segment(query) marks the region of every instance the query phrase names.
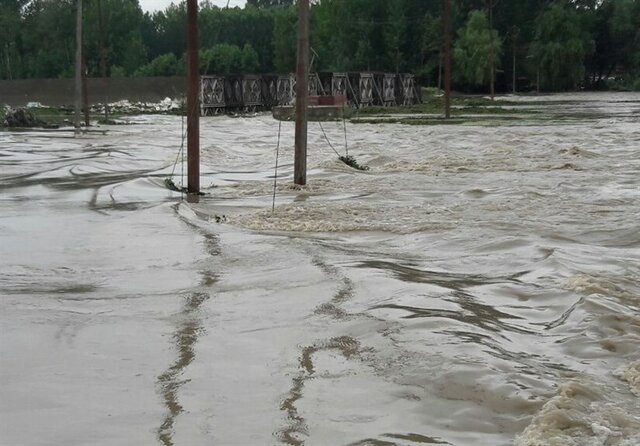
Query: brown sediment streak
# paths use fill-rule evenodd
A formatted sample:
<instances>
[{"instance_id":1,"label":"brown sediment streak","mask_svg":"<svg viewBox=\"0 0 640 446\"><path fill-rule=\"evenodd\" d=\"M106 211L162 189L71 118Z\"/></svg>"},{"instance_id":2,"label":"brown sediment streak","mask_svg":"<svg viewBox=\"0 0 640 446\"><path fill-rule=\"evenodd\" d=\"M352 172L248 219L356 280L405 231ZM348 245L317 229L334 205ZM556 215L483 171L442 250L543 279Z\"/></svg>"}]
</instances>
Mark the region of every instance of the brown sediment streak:
<instances>
[{"instance_id":1,"label":"brown sediment streak","mask_svg":"<svg viewBox=\"0 0 640 446\"><path fill-rule=\"evenodd\" d=\"M165 446L174 446L173 440L175 420L184 410L178 399L178 392L183 384L189 381L178 378L195 358L195 346L200 336L204 331L199 314L202 304L210 298L210 294L205 292L194 292L185 297L183 309L179 314L180 322L173 337L178 353L178 358L165 372L158 376L157 383L165 405L167 409L167 413L157 432L158 441ZM187 220L183 219L186 224L192 228L201 232L204 238L204 247L207 254L211 256L220 255L220 249L217 236L202 230L197 226ZM206 289L218 281L218 275L207 267L199 271L201 278L199 286ZM178 207L173 208L177 211Z\"/></svg>"},{"instance_id":2,"label":"brown sediment streak","mask_svg":"<svg viewBox=\"0 0 640 446\"><path fill-rule=\"evenodd\" d=\"M165 372L158 376L157 381L167 413L157 432L158 441L165 446L174 446L173 439L175 421L178 415L183 412L183 408L179 401L178 394L181 387L187 380L179 380L180 376L191 362L196 358L194 348L199 336L203 330L200 319L195 315L204 301L210 298L208 293L193 293L186 298L183 310L180 314L184 319L173 336L178 353L178 358Z\"/></svg>"},{"instance_id":3,"label":"brown sediment streak","mask_svg":"<svg viewBox=\"0 0 640 446\"><path fill-rule=\"evenodd\" d=\"M314 311L315 314L319 314L328 315L336 319L344 319L350 316L348 312L338 306L347 301L353 297L354 293L354 285L350 278L341 275L338 268L328 264L317 257L314 257L313 264L322 270L327 275L336 280L341 280L341 286L335 293L330 301L319 306Z\"/></svg>"},{"instance_id":4,"label":"brown sediment streak","mask_svg":"<svg viewBox=\"0 0 640 446\"><path fill-rule=\"evenodd\" d=\"M338 350L347 360L360 354L360 349L358 341L348 336L342 336L329 339L303 348L299 361L301 369L300 373L293 380L293 385L289 392L289 396L281 403L280 409L287 412L287 417L290 424L277 434L282 443L293 446L300 446L304 445L304 437L308 435L308 429L305 418L298 411L296 404L303 396L304 385L306 381L314 378L315 370L313 361L313 357L318 351Z\"/></svg>"},{"instance_id":5,"label":"brown sediment streak","mask_svg":"<svg viewBox=\"0 0 640 446\"><path fill-rule=\"evenodd\" d=\"M347 446L397 446L397 443L390 441L380 440L373 438L366 438L366 439L358 441L357 442L348 444Z\"/></svg>"},{"instance_id":6,"label":"brown sediment streak","mask_svg":"<svg viewBox=\"0 0 640 446\"><path fill-rule=\"evenodd\" d=\"M344 277L340 288L335 293L331 301L320 305L314 311L315 314L321 314L328 315L336 319L344 319L350 316L350 313L340 307L339 305L347 301L353 297L354 291L353 282L348 278Z\"/></svg>"},{"instance_id":7,"label":"brown sediment streak","mask_svg":"<svg viewBox=\"0 0 640 446\"><path fill-rule=\"evenodd\" d=\"M450 443L431 437L424 436L419 434L412 433L408 434L384 434L383 436L388 438L409 441L413 444L439 444L450 445ZM393 441L382 440L374 438L368 438L346 445L349 446L397 446L397 443Z\"/></svg>"},{"instance_id":8,"label":"brown sediment streak","mask_svg":"<svg viewBox=\"0 0 640 446\"><path fill-rule=\"evenodd\" d=\"M324 303L317 307L314 311L315 314L322 315L326 315L332 317L336 319L344 319L348 317L349 313L343 309L331 303Z\"/></svg>"},{"instance_id":9,"label":"brown sediment streak","mask_svg":"<svg viewBox=\"0 0 640 446\"><path fill-rule=\"evenodd\" d=\"M293 385L288 396L280 406L281 410L286 411L290 425L278 433L280 440L285 444L293 446L304 446L304 438L309 434L305 419L299 413L295 403L303 397L304 385L306 381L313 378L315 373L313 358L318 351L337 350L348 360L360 353L358 341L348 336L342 336L323 341L310 346L303 347L299 361L301 372L293 380ZM330 301L320 305L314 310L315 314L327 315L337 319L344 319L352 315L339 306L354 296L354 283L347 277L342 275L337 267L329 264L315 255L312 263L329 277L341 283Z\"/></svg>"},{"instance_id":10,"label":"brown sediment streak","mask_svg":"<svg viewBox=\"0 0 640 446\"><path fill-rule=\"evenodd\" d=\"M290 426L280 432L281 441L285 444L295 446L300 446L304 444L304 441L296 437L295 434L304 435L308 435L307 427L304 418L299 415L296 405L296 403L302 396L302 392L306 376L302 375L293 379L293 385L289 393L289 397L282 402L280 409L287 412L288 418L290 421Z\"/></svg>"},{"instance_id":11,"label":"brown sediment streak","mask_svg":"<svg viewBox=\"0 0 640 446\"><path fill-rule=\"evenodd\" d=\"M415 433L405 434L393 434L389 433L384 435L385 437L409 441L414 444L440 444L449 445L452 444L434 437L430 437Z\"/></svg>"}]
</instances>

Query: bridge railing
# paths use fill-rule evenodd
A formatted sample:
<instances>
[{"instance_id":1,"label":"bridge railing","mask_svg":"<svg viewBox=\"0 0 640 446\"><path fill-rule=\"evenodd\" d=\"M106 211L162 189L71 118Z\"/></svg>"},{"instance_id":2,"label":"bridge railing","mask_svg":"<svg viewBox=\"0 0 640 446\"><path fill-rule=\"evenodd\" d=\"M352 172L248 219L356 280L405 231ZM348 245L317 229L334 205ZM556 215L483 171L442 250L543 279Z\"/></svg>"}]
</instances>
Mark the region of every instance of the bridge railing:
<instances>
[{"instance_id":1,"label":"bridge railing","mask_svg":"<svg viewBox=\"0 0 640 446\"><path fill-rule=\"evenodd\" d=\"M261 75L205 75L201 77L201 115L210 115L231 112L249 112L261 110L270 110L276 106L292 106L295 102L295 92L296 78L295 74L276 75L271 73ZM405 73L398 74L390 73L358 72L325 72L309 74L309 96L346 96L349 107L383 106L403 106L421 103L420 89L413 74Z\"/></svg>"}]
</instances>

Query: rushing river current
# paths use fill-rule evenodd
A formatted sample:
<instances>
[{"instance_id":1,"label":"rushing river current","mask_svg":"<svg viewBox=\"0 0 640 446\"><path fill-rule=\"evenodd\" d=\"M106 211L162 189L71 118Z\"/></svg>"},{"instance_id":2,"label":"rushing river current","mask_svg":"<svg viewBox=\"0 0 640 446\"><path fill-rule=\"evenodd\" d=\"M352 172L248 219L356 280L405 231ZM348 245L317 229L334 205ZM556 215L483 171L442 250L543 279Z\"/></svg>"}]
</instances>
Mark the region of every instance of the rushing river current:
<instances>
[{"instance_id":1,"label":"rushing river current","mask_svg":"<svg viewBox=\"0 0 640 446\"><path fill-rule=\"evenodd\" d=\"M78 138L68 131L0 132L0 444L8 446L63 445L281 445L630 446L640 446L640 94L577 94L545 96L521 106L538 114L479 118L457 125L347 124L348 153L371 170L357 172L338 161L317 123L309 123L308 187L293 188L293 123L282 123L275 210L271 209L279 124L269 116L202 118L202 199L191 204L162 184L175 166L175 182L180 183L181 117L145 116L128 118L129 125L103 126ZM329 140L342 155L346 136L341 122L322 124Z\"/></svg>"}]
</instances>

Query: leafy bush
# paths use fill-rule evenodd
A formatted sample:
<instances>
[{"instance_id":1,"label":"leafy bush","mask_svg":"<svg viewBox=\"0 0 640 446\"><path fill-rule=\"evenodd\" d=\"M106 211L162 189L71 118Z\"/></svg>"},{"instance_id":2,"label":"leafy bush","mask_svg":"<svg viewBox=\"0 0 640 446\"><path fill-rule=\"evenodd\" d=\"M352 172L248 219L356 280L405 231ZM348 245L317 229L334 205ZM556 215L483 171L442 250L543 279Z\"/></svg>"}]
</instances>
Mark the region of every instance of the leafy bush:
<instances>
[{"instance_id":1,"label":"leafy bush","mask_svg":"<svg viewBox=\"0 0 640 446\"><path fill-rule=\"evenodd\" d=\"M640 91L640 77L636 78L626 77L628 78L617 78L608 80L606 85L607 89L618 91Z\"/></svg>"},{"instance_id":2,"label":"leafy bush","mask_svg":"<svg viewBox=\"0 0 640 446\"><path fill-rule=\"evenodd\" d=\"M111 76L109 77L116 78L122 78L126 77L126 74L125 69L119 66L112 66L111 69Z\"/></svg>"},{"instance_id":3,"label":"leafy bush","mask_svg":"<svg viewBox=\"0 0 640 446\"><path fill-rule=\"evenodd\" d=\"M147 64L135 71L134 76L173 76L179 74L181 71L181 64L173 53L169 53L157 57Z\"/></svg>"},{"instance_id":4,"label":"leafy bush","mask_svg":"<svg viewBox=\"0 0 640 446\"><path fill-rule=\"evenodd\" d=\"M224 44L218 44L200 52L200 70L202 74L247 74L259 72L260 66L257 53L250 44L245 44L242 49L236 45Z\"/></svg>"}]
</instances>

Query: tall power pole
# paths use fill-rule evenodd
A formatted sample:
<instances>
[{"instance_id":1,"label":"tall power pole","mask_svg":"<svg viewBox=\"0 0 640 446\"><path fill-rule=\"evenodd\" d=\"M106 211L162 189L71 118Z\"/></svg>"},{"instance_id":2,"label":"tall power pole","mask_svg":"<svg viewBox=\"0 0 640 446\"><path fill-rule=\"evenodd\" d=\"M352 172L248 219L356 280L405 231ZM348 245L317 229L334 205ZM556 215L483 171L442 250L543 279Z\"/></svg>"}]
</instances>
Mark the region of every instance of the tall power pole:
<instances>
[{"instance_id":1,"label":"tall power pole","mask_svg":"<svg viewBox=\"0 0 640 446\"><path fill-rule=\"evenodd\" d=\"M517 81L516 68L517 46L517 42L520 31L518 27L514 25L511 29L510 35L512 42L512 92L515 94L517 91Z\"/></svg>"},{"instance_id":2,"label":"tall power pole","mask_svg":"<svg viewBox=\"0 0 640 446\"><path fill-rule=\"evenodd\" d=\"M85 128L88 128L90 125L90 115L88 95L87 74L87 69L84 51L83 50L82 61L82 74L81 78L82 84L82 99L84 118Z\"/></svg>"},{"instance_id":3,"label":"tall power pole","mask_svg":"<svg viewBox=\"0 0 640 446\"><path fill-rule=\"evenodd\" d=\"M490 39L491 37L490 46L490 90L491 100L494 100L495 94L495 53L493 35L493 9L497 4L500 0L486 0L489 11L489 17Z\"/></svg>"},{"instance_id":4,"label":"tall power pole","mask_svg":"<svg viewBox=\"0 0 640 446\"><path fill-rule=\"evenodd\" d=\"M98 0L97 7L98 5L99 35L100 59L101 73L103 86L105 94L104 101L104 117L106 123L109 118L108 89L106 51L105 44L104 33L104 27L102 7L102 0Z\"/></svg>"},{"instance_id":5,"label":"tall power pole","mask_svg":"<svg viewBox=\"0 0 640 446\"><path fill-rule=\"evenodd\" d=\"M199 89L200 85L199 68L198 41L198 27L197 23L198 11L198 7L197 0L187 0L187 101L186 105L187 109L187 162L188 184L187 189L189 193L196 194L200 192L199 116L200 111L199 102Z\"/></svg>"},{"instance_id":6,"label":"tall power pole","mask_svg":"<svg viewBox=\"0 0 640 446\"><path fill-rule=\"evenodd\" d=\"M444 36L443 40L444 50L444 66L445 106L445 116L448 120L451 115L451 103L450 99L451 93L451 5L450 0L443 0L443 30Z\"/></svg>"},{"instance_id":7,"label":"tall power pole","mask_svg":"<svg viewBox=\"0 0 640 446\"><path fill-rule=\"evenodd\" d=\"M82 26L82 0L77 0L76 23L76 45L75 68L75 109L74 124L76 133L79 133L80 129L80 116L82 105L82 71L83 67L82 46L82 37L83 33Z\"/></svg>"},{"instance_id":8,"label":"tall power pole","mask_svg":"<svg viewBox=\"0 0 640 446\"><path fill-rule=\"evenodd\" d=\"M296 105L295 138L294 175L294 184L302 186L306 184L307 156L307 112L308 100L309 62L309 0L298 0L298 38L296 84Z\"/></svg>"}]
</instances>

